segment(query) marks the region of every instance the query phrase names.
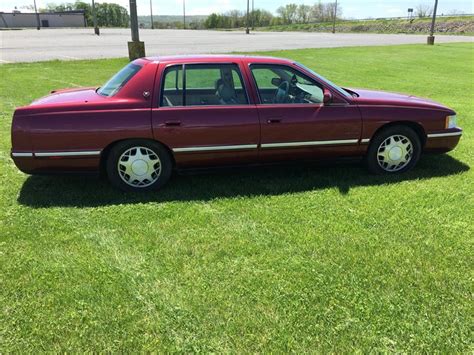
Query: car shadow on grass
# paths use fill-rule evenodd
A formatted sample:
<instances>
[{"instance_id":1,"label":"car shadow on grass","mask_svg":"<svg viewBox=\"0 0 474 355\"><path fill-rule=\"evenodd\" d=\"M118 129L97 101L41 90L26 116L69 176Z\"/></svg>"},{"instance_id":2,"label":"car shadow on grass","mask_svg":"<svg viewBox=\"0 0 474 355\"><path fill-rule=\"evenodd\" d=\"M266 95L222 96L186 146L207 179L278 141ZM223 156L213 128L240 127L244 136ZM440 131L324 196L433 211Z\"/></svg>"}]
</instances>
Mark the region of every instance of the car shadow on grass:
<instances>
[{"instance_id":1,"label":"car shadow on grass","mask_svg":"<svg viewBox=\"0 0 474 355\"><path fill-rule=\"evenodd\" d=\"M230 168L202 173L182 174L173 176L170 182L160 191L127 193L114 189L104 178L66 175L56 176L29 176L22 186L18 199L20 204L36 208L55 207L94 207L112 205L154 202L189 201L205 201L222 198L248 197L262 195L277 195L333 188L337 188L341 194L347 194L351 188L363 186L373 186L398 183L402 181L418 180L449 176L469 171L469 166L447 155L423 156L415 170L403 174L390 176L370 175L359 162L329 164L325 163L288 166L289 165L240 168Z\"/></svg>"}]
</instances>

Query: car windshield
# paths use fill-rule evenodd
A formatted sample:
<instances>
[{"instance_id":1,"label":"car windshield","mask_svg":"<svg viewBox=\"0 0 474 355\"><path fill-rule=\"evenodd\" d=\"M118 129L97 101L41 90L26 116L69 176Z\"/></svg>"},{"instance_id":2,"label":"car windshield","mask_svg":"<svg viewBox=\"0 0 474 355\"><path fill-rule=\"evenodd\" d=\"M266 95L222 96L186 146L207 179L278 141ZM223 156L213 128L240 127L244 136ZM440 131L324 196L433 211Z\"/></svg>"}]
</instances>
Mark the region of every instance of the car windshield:
<instances>
[{"instance_id":1,"label":"car windshield","mask_svg":"<svg viewBox=\"0 0 474 355\"><path fill-rule=\"evenodd\" d=\"M325 82L335 89L341 94L346 97L351 98L353 98L352 97L351 93L350 93L332 82L329 80L323 77L317 73L305 66L297 62L295 62L296 65L304 69L312 74L321 80Z\"/></svg>"},{"instance_id":2,"label":"car windshield","mask_svg":"<svg viewBox=\"0 0 474 355\"><path fill-rule=\"evenodd\" d=\"M139 65L134 63L130 63L127 65L112 77L104 86L100 87L97 91L100 95L107 96L113 96L143 67Z\"/></svg>"}]
</instances>

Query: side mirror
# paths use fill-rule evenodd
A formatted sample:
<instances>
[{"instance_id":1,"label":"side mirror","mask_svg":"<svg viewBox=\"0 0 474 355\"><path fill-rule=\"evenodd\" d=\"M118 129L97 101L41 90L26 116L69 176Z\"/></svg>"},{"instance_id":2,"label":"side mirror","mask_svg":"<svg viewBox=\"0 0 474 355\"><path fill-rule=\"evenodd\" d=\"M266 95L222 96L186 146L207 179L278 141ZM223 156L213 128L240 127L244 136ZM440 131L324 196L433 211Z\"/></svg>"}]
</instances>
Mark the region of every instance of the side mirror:
<instances>
[{"instance_id":1,"label":"side mirror","mask_svg":"<svg viewBox=\"0 0 474 355\"><path fill-rule=\"evenodd\" d=\"M332 94L329 90L325 88L323 94L323 103L330 103L332 100Z\"/></svg>"},{"instance_id":2,"label":"side mirror","mask_svg":"<svg viewBox=\"0 0 474 355\"><path fill-rule=\"evenodd\" d=\"M274 77L276 78L272 78L271 81L272 85L277 86L275 87L279 87L282 81L282 79L278 77Z\"/></svg>"}]
</instances>

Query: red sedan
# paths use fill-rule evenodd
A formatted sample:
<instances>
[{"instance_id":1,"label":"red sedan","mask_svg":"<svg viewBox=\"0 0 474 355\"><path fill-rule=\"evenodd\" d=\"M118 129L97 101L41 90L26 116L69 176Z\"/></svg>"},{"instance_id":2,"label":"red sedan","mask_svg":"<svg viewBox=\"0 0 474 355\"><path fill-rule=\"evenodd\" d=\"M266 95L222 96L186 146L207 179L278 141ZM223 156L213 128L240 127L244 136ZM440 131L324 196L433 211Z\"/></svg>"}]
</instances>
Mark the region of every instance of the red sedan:
<instances>
[{"instance_id":1,"label":"red sedan","mask_svg":"<svg viewBox=\"0 0 474 355\"><path fill-rule=\"evenodd\" d=\"M12 126L12 158L19 169L29 174L65 171L105 171L113 185L126 190L140 190L157 189L166 183L175 169L209 166L260 163L333 157L364 157L370 172L391 174L407 171L415 166L422 152L442 153L452 150L457 144L463 131L456 126L456 115L454 111L436 102L407 95L358 89L341 88L300 64L286 59L262 57L220 55L216 56L181 56L137 59L126 66L101 87L59 90L15 111Z\"/></svg>"}]
</instances>

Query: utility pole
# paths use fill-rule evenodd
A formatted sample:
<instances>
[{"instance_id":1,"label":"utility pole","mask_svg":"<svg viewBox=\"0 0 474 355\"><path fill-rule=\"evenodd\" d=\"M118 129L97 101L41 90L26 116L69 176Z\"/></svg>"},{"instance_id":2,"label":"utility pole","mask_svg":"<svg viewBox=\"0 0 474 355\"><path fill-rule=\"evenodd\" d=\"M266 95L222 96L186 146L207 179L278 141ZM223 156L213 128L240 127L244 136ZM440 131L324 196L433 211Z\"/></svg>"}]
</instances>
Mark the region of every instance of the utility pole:
<instances>
[{"instance_id":1,"label":"utility pole","mask_svg":"<svg viewBox=\"0 0 474 355\"><path fill-rule=\"evenodd\" d=\"M97 19L95 6L95 2L96 1L92 0L92 11L93 21L94 29L94 33L99 36L100 34L99 27L98 29L97 23Z\"/></svg>"},{"instance_id":2,"label":"utility pole","mask_svg":"<svg viewBox=\"0 0 474 355\"><path fill-rule=\"evenodd\" d=\"M129 0L130 8L130 17L131 33L132 41L128 43L129 57L130 61L140 58L145 56L145 44L139 40L139 34L137 13L136 0Z\"/></svg>"},{"instance_id":3,"label":"utility pole","mask_svg":"<svg viewBox=\"0 0 474 355\"><path fill-rule=\"evenodd\" d=\"M183 29L186 29L186 24L185 9L185 0L183 0Z\"/></svg>"},{"instance_id":4,"label":"utility pole","mask_svg":"<svg viewBox=\"0 0 474 355\"><path fill-rule=\"evenodd\" d=\"M427 39L427 44L430 45L434 45L435 38L434 35L435 26L436 16L437 10L438 0L435 0L435 3L433 13L432 21L430 30L430 34Z\"/></svg>"},{"instance_id":5,"label":"utility pole","mask_svg":"<svg viewBox=\"0 0 474 355\"><path fill-rule=\"evenodd\" d=\"M153 0L150 0L150 9L151 25L151 29L154 29L153 16L152 1Z\"/></svg>"},{"instance_id":6,"label":"utility pole","mask_svg":"<svg viewBox=\"0 0 474 355\"><path fill-rule=\"evenodd\" d=\"M34 0L34 7L36 16L37 24L37 30L40 30L40 21L39 14L37 10L36 0Z\"/></svg>"},{"instance_id":7,"label":"utility pole","mask_svg":"<svg viewBox=\"0 0 474 355\"><path fill-rule=\"evenodd\" d=\"M252 20L251 25L251 29L254 30L255 23L255 19L254 4L254 0L252 0L252 13L251 22Z\"/></svg>"},{"instance_id":8,"label":"utility pole","mask_svg":"<svg viewBox=\"0 0 474 355\"><path fill-rule=\"evenodd\" d=\"M337 0L335 2L334 12L333 25L332 33L334 34L335 32L336 23L337 13Z\"/></svg>"},{"instance_id":9,"label":"utility pole","mask_svg":"<svg viewBox=\"0 0 474 355\"><path fill-rule=\"evenodd\" d=\"M249 24L249 0L247 0L247 5L246 22L246 34L249 34L250 33Z\"/></svg>"}]
</instances>

